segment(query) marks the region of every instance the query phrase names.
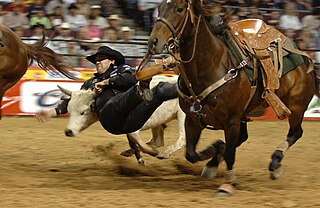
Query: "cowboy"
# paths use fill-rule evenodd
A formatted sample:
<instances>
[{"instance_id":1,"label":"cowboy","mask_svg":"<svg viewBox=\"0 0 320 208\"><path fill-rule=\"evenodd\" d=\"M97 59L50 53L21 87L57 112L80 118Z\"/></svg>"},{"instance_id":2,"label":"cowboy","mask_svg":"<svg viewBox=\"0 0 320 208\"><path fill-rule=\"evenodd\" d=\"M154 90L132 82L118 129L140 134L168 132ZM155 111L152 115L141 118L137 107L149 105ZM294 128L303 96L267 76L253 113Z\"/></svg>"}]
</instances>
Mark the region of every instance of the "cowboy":
<instances>
[{"instance_id":1,"label":"cowboy","mask_svg":"<svg viewBox=\"0 0 320 208\"><path fill-rule=\"evenodd\" d=\"M86 57L87 60L96 65L97 73L83 84L81 89L94 89L98 95L96 99L95 106L100 122L107 131L114 134L124 134L136 131L142 127L156 109L166 100L177 98L178 94L176 84L164 82L161 82L151 90L148 89L148 83L142 82L138 85L134 69L127 65L124 65L125 59L123 55L119 52L106 46L101 46L95 54ZM68 99L60 103L56 108L45 111L38 112L35 116L39 122L45 122L51 117L67 113ZM144 88L145 92L141 93L141 88Z\"/></svg>"}]
</instances>

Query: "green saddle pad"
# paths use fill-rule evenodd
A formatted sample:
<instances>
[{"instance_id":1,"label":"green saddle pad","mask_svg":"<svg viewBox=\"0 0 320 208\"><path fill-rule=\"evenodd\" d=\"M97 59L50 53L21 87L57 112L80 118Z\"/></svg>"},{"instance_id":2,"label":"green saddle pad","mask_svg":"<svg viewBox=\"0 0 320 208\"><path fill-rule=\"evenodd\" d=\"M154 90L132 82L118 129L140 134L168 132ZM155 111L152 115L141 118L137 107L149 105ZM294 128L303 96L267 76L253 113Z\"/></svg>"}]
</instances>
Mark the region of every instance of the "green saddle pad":
<instances>
[{"instance_id":1,"label":"green saddle pad","mask_svg":"<svg viewBox=\"0 0 320 208\"><path fill-rule=\"evenodd\" d=\"M283 69L282 76L294 69L298 66L304 63L304 58L300 55L292 53L289 53L289 54L283 57ZM226 43L226 44L236 61L240 63L242 61L240 57L241 57L239 53L236 48L232 45L232 42L227 40ZM251 82L252 80L253 82L253 69L249 67L244 67L244 69L247 74L247 75ZM290 41L292 46L295 48L297 48L293 41L287 38L287 41ZM259 70L259 74L260 73L261 67Z\"/></svg>"}]
</instances>

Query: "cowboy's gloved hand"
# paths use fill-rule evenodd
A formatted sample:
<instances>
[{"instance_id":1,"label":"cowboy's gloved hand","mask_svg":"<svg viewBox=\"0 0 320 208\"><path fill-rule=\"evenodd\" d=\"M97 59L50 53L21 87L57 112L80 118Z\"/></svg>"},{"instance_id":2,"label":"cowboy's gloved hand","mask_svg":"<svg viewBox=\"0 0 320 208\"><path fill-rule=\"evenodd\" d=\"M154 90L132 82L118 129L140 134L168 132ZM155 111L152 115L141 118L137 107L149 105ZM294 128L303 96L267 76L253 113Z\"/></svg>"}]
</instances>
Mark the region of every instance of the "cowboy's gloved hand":
<instances>
[{"instance_id":1,"label":"cowboy's gloved hand","mask_svg":"<svg viewBox=\"0 0 320 208\"><path fill-rule=\"evenodd\" d=\"M109 83L109 79L105 79L107 80L104 80L95 84L95 92L97 93L101 93L103 88L103 86L110 84Z\"/></svg>"},{"instance_id":2,"label":"cowboy's gloved hand","mask_svg":"<svg viewBox=\"0 0 320 208\"><path fill-rule=\"evenodd\" d=\"M52 109L48 110L42 110L36 113L34 117L35 117L37 121L42 123L47 122L50 118L55 116L57 115L55 109Z\"/></svg>"}]
</instances>

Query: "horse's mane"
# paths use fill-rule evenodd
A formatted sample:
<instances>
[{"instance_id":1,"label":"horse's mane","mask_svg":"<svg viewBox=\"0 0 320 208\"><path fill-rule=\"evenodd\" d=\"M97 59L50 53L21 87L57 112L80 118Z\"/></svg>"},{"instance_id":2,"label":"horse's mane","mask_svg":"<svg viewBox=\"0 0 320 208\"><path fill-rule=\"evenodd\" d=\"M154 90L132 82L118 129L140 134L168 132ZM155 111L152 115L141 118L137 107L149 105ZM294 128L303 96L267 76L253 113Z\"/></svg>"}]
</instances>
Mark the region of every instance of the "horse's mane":
<instances>
[{"instance_id":1,"label":"horse's mane","mask_svg":"<svg viewBox=\"0 0 320 208\"><path fill-rule=\"evenodd\" d=\"M220 38L224 39L224 32L229 29L228 25L227 25L230 18L233 12L229 9L226 9L226 11L224 15L222 16L220 16L214 13L214 5L213 3L209 3L207 0L203 0L201 4L200 12L204 17L206 23L208 27L212 33Z\"/></svg>"}]
</instances>

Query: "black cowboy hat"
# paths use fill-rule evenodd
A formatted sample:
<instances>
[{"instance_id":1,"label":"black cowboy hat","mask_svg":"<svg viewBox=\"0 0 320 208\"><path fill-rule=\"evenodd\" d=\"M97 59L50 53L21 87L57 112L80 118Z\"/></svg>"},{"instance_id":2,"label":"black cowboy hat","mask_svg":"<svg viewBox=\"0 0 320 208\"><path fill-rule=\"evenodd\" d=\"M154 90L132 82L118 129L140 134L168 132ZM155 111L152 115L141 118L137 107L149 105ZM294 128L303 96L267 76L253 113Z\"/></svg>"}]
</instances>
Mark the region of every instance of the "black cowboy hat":
<instances>
[{"instance_id":1,"label":"black cowboy hat","mask_svg":"<svg viewBox=\"0 0 320 208\"><path fill-rule=\"evenodd\" d=\"M94 64L96 64L96 56L99 55L105 55L110 58L115 60L115 65L121 65L125 64L125 59L123 55L119 52L107 46L103 46L99 47L97 52L94 54L86 57L87 60Z\"/></svg>"}]
</instances>

